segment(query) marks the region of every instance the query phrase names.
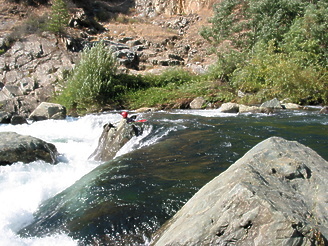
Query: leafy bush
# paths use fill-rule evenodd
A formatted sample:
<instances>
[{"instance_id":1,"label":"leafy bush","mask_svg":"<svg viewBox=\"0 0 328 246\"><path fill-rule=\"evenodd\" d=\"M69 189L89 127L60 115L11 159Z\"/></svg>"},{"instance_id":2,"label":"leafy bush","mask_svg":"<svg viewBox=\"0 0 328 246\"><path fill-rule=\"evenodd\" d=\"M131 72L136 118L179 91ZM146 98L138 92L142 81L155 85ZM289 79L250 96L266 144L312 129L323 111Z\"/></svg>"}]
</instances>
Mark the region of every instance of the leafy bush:
<instances>
[{"instance_id":1,"label":"leafy bush","mask_svg":"<svg viewBox=\"0 0 328 246\"><path fill-rule=\"evenodd\" d=\"M295 1L278 0L274 1L270 0L224 0L215 6L214 11L214 16L210 20L213 26L203 29L200 34L205 38L213 43L219 44L224 41L228 40L233 47L241 49L249 49L253 47L257 41L262 40L266 42L273 39L281 40L283 35L289 28L296 16L303 12L302 11L307 0Z\"/></svg>"},{"instance_id":2,"label":"leafy bush","mask_svg":"<svg viewBox=\"0 0 328 246\"><path fill-rule=\"evenodd\" d=\"M328 2L319 0L313 1L304 0L294 1L279 0L275 1L265 0L223 0L215 8L215 16L211 19L212 27L203 28L201 35L217 47L218 61L212 68L211 75L222 80L230 83L236 90L240 89L246 92L258 93L257 98L287 97L298 103L328 103L327 93L328 39Z\"/></svg>"},{"instance_id":3,"label":"leafy bush","mask_svg":"<svg viewBox=\"0 0 328 246\"><path fill-rule=\"evenodd\" d=\"M145 75L143 79L144 79L145 83L152 87L164 87L170 84L172 86L179 86L192 80L193 80L194 76L187 71L182 69L176 68L166 70L165 71L158 75L153 74L149 74Z\"/></svg>"},{"instance_id":4,"label":"leafy bush","mask_svg":"<svg viewBox=\"0 0 328 246\"><path fill-rule=\"evenodd\" d=\"M317 5L311 4L306 7L304 12L304 16L296 18L293 24L290 28L288 32L285 33L284 38L282 42L281 47L284 52L296 55L302 57L303 67L312 64L319 64L323 66L328 66L328 10L328 2L322 1L318 1Z\"/></svg>"},{"instance_id":5,"label":"leafy bush","mask_svg":"<svg viewBox=\"0 0 328 246\"><path fill-rule=\"evenodd\" d=\"M82 52L80 61L72 72L68 77L66 84L57 99L58 102L63 104L69 109L86 110L92 106L100 107L113 100L124 90L124 86L119 84L119 80L115 77L117 68L117 63L110 50L101 41L93 47Z\"/></svg>"},{"instance_id":6,"label":"leafy bush","mask_svg":"<svg viewBox=\"0 0 328 246\"><path fill-rule=\"evenodd\" d=\"M318 103L322 102L327 103L328 74L323 68L317 65L310 65L306 67L303 67L299 57L293 57L284 53L276 52L271 43L268 47L264 45L259 48L254 56L253 55L247 64L242 66L234 71L231 81L234 86L245 92L259 92L265 100L276 97L281 98L289 98L296 103Z\"/></svg>"}]
</instances>

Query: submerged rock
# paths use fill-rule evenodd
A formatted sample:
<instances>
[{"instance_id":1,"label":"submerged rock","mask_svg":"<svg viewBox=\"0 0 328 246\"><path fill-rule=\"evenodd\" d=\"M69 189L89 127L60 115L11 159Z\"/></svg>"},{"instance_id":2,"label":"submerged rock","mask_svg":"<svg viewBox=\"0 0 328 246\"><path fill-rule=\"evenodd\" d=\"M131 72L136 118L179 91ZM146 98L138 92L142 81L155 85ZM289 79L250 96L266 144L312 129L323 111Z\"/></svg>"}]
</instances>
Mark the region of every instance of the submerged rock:
<instances>
[{"instance_id":1,"label":"submerged rock","mask_svg":"<svg viewBox=\"0 0 328 246\"><path fill-rule=\"evenodd\" d=\"M22 162L27 163L32 162L38 160L42 160L49 163L54 164L57 162L58 153L55 145L46 142L40 139L29 136L21 135L14 132L0 132L0 165L6 165L11 164L15 162Z\"/></svg>"},{"instance_id":2,"label":"submerged rock","mask_svg":"<svg viewBox=\"0 0 328 246\"><path fill-rule=\"evenodd\" d=\"M176 215L163 226L155 235L151 245L253 245L305 245L327 245L328 232L327 187L328 163L313 150L299 143L276 137L272 137L262 142L253 148L227 170L207 184L192 197Z\"/></svg>"},{"instance_id":3,"label":"submerged rock","mask_svg":"<svg viewBox=\"0 0 328 246\"><path fill-rule=\"evenodd\" d=\"M134 136L136 135L138 136L141 130L134 125L127 123L127 119L122 119L119 124L115 126L110 123L104 125L104 128L102 134L99 139L98 145L96 149L89 158L92 158L98 161L108 161L114 158L116 154L123 146L126 143Z\"/></svg>"}]
</instances>

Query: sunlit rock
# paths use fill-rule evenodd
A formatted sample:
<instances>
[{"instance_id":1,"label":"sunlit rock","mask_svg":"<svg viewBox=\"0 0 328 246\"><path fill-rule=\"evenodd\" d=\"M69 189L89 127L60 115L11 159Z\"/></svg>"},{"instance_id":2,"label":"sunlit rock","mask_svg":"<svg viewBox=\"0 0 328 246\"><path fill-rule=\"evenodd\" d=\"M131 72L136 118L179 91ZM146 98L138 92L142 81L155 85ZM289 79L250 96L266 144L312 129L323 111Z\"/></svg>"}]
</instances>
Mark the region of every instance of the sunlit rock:
<instances>
[{"instance_id":1,"label":"sunlit rock","mask_svg":"<svg viewBox=\"0 0 328 246\"><path fill-rule=\"evenodd\" d=\"M283 245L327 245L328 232L327 187L328 163L313 150L297 142L289 141L276 137L272 137L260 143L253 148L223 173L208 183L192 197L176 215L163 226L154 237L151 245L230 245L232 241L234 245Z\"/></svg>"},{"instance_id":2,"label":"sunlit rock","mask_svg":"<svg viewBox=\"0 0 328 246\"><path fill-rule=\"evenodd\" d=\"M153 112L157 110L156 108L147 107L143 107L141 108L140 108L135 111L136 113L140 113Z\"/></svg>"},{"instance_id":3,"label":"sunlit rock","mask_svg":"<svg viewBox=\"0 0 328 246\"><path fill-rule=\"evenodd\" d=\"M302 106L298 104L292 103L283 103L282 106L284 109L302 109Z\"/></svg>"},{"instance_id":4,"label":"sunlit rock","mask_svg":"<svg viewBox=\"0 0 328 246\"><path fill-rule=\"evenodd\" d=\"M202 97L198 97L194 99L190 104L190 108L193 109L199 109L203 108L203 107L206 102L206 100Z\"/></svg>"},{"instance_id":5,"label":"sunlit rock","mask_svg":"<svg viewBox=\"0 0 328 246\"><path fill-rule=\"evenodd\" d=\"M239 113L259 113L261 112L261 108L256 106L255 106L239 105Z\"/></svg>"},{"instance_id":6,"label":"sunlit rock","mask_svg":"<svg viewBox=\"0 0 328 246\"><path fill-rule=\"evenodd\" d=\"M265 101L267 102L262 103L260 107L265 108L271 108L278 109L282 109L282 106L280 102L277 98L275 98L269 101Z\"/></svg>"},{"instance_id":7,"label":"sunlit rock","mask_svg":"<svg viewBox=\"0 0 328 246\"><path fill-rule=\"evenodd\" d=\"M66 109L63 105L51 103L43 102L30 114L29 118L32 120L38 121L42 120L51 119L65 119L66 117Z\"/></svg>"},{"instance_id":8,"label":"sunlit rock","mask_svg":"<svg viewBox=\"0 0 328 246\"><path fill-rule=\"evenodd\" d=\"M226 103L222 104L219 110L224 113L238 113L239 111L239 104L235 103Z\"/></svg>"},{"instance_id":9,"label":"sunlit rock","mask_svg":"<svg viewBox=\"0 0 328 246\"><path fill-rule=\"evenodd\" d=\"M28 163L33 161L42 160L49 163L55 164L57 161L58 152L55 146L40 139L29 136L21 135L14 132L0 132L0 165L6 165L18 162Z\"/></svg>"}]
</instances>

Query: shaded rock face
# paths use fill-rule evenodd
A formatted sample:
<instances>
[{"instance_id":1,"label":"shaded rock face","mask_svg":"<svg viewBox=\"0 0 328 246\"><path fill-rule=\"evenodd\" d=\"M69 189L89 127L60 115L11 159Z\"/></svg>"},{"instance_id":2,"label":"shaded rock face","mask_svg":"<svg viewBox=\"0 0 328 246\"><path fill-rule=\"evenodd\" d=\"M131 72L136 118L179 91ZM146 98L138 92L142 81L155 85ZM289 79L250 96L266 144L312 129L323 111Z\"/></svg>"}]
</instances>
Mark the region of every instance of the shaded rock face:
<instances>
[{"instance_id":1,"label":"shaded rock face","mask_svg":"<svg viewBox=\"0 0 328 246\"><path fill-rule=\"evenodd\" d=\"M49 119L65 119L66 117L66 109L63 105L51 103L43 102L31 113L32 114L28 117L32 120L37 121Z\"/></svg>"},{"instance_id":2,"label":"shaded rock face","mask_svg":"<svg viewBox=\"0 0 328 246\"><path fill-rule=\"evenodd\" d=\"M327 188L328 163L314 151L296 142L289 141L276 137L272 137L262 142L253 148L227 170L207 184L192 197L177 214L160 229L154 237L151 245L327 245L328 231Z\"/></svg>"},{"instance_id":3,"label":"shaded rock face","mask_svg":"<svg viewBox=\"0 0 328 246\"><path fill-rule=\"evenodd\" d=\"M138 135L138 129L132 124L128 124L126 119L122 119L116 127L110 123L105 125L104 126L103 132L99 139L98 145L96 149L89 158L94 159L98 161L108 161L114 158L116 154L123 146L126 143L135 135Z\"/></svg>"},{"instance_id":4,"label":"shaded rock face","mask_svg":"<svg viewBox=\"0 0 328 246\"><path fill-rule=\"evenodd\" d=\"M57 162L57 158L58 154L56 147L52 144L44 141L40 139L29 136L21 135L14 132L0 132L0 165L6 165L11 164L15 162L22 162L27 163L32 162L38 160L42 160L49 163L54 164Z\"/></svg>"}]
</instances>

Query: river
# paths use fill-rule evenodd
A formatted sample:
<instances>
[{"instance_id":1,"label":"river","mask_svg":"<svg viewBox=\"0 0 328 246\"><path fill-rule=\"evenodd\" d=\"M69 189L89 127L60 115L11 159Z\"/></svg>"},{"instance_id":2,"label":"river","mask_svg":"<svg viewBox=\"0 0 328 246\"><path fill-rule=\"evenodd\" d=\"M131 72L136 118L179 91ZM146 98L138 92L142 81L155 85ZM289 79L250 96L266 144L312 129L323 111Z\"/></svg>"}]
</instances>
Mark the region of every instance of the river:
<instances>
[{"instance_id":1,"label":"river","mask_svg":"<svg viewBox=\"0 0 328 246\"><path fill-rule=\"evenodd\" d=\"M94 243L125 245L138 245L147 244L150 235L168 219L198 190L209 181L226 169L260 141L272 136L279 136L289 140L295 140L313 149L324 158L328 160L328 116L318 114L318 108L314 107L309 110L281 111L271 115L261 114L224 114L217 110L178 110L143 114L138 117L148 120L144 125L145 130L142 136L132 138L120 151L114 160L106 164L87 159L95 149L104 124L109 122L114 123L119 121L121 117L117 112L73 118L69 117L65 120L50 120L21 125L0 125L0 131L14 131L20 134L30 135L55 144L60 154L60 161L56 166L39 161L28 164L16 163L10 166L0 166L0 245L77 245L81 243L87 245ZM28 236L18 236L17 232L27 227ZM59 216L61 219L51 220L49 214ZM70 201L69 206L67 200L69 196Z\"/></svg>"}]
</instances>

